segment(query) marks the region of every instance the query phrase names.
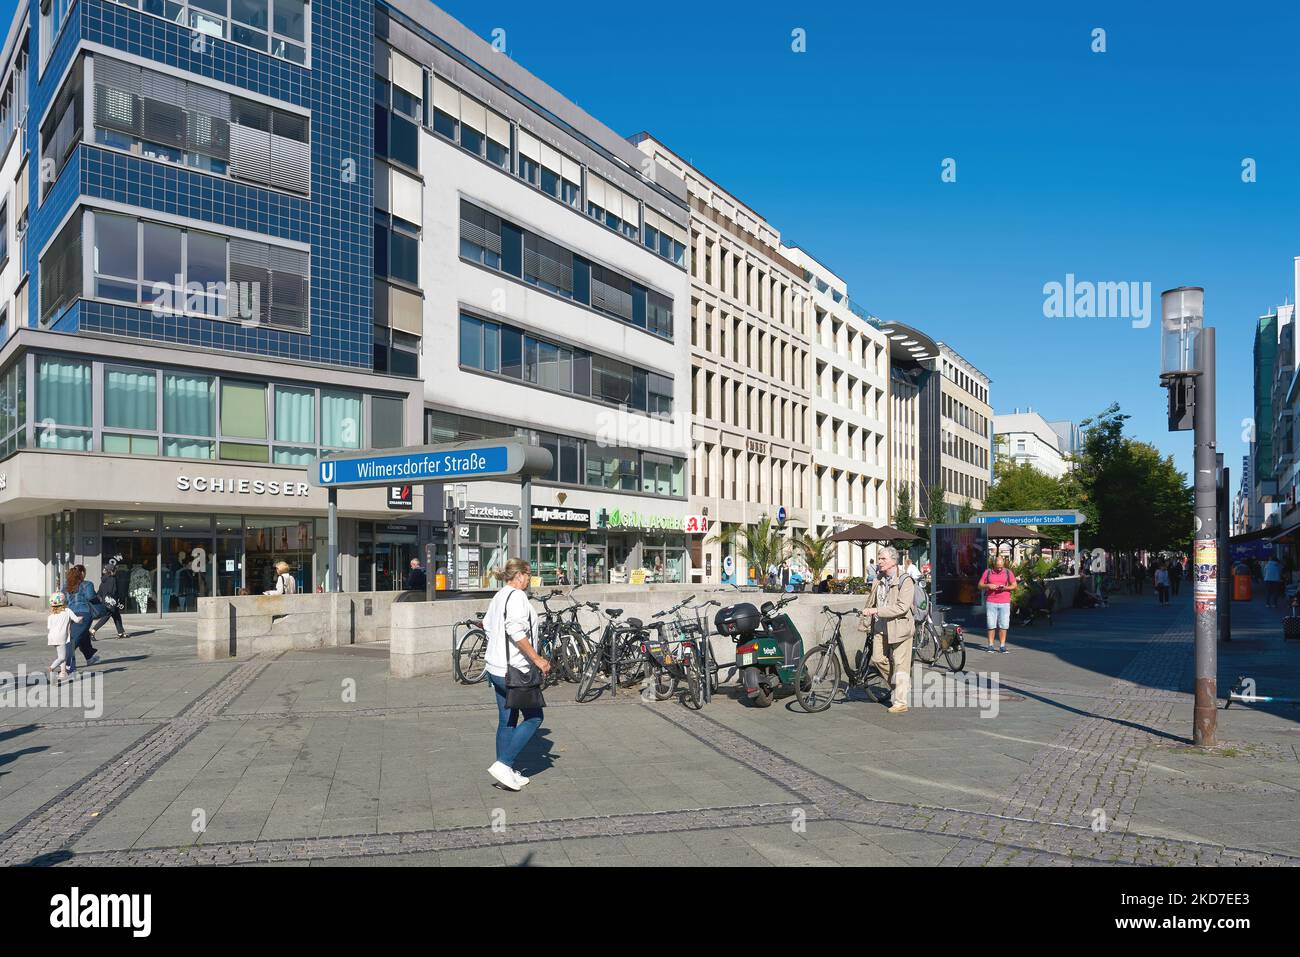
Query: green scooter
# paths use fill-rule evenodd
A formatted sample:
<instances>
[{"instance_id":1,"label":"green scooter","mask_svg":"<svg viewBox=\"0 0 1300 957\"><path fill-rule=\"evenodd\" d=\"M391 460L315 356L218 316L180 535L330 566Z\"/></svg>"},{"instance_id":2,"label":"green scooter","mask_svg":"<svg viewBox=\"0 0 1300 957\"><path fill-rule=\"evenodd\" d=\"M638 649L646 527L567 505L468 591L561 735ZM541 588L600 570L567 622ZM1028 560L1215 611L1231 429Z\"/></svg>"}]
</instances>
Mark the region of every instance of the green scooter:
<instances>
[{"instance_id":1,"label":"green scooter","mask_svg":"<svg viewBox=\"0 0 1300 957\"><path fill-rule=\"evenodd\" d=\"M750 603L742 603L722 608L715 617L715 627L718 633L731 637L736 646L736 665L748 700L754 707L768 707L773 703L777 690L792 686L804 650L802 637L788 615L781 609L798 597L791 595L774 602L765 602L761 610Z\"/></svg>"}]
</instances>

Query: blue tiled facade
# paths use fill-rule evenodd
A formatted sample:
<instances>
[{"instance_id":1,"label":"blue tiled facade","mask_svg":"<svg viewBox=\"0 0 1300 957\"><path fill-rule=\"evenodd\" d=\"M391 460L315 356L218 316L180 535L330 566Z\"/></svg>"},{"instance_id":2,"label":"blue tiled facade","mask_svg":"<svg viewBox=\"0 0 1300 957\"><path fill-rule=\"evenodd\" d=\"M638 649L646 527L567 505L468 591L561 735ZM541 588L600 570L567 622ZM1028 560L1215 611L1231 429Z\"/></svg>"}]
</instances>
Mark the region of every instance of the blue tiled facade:
<instances>
[{"instance_id":1,"label":"blue tiled facade","mask_svg":"<svg viewBox=\"0 0 1300 957\"><path fill-rule=\"evenodd\" d=\"M355 368L372 367L372 139L373 3L368 0L316 0L311 5L311 68L306 68L209 36L196 51L191 30L108 0L77 0L44 71L39 71L39 10L33 3L28 146L34 161L40 156L39 127L78 42L95 44L311 109L311 197L301 197L81 143L41 205L39 176L31 176L31 224L25 239L32 276L29 325L38 323L39 253L81 197L90 197L210 223L311 245L310 333L303 334L196 317L154 315L146 309L85 300L58 320L57 331L84 331L254 354L263 357Z\"/></svg>"}]
</instances>

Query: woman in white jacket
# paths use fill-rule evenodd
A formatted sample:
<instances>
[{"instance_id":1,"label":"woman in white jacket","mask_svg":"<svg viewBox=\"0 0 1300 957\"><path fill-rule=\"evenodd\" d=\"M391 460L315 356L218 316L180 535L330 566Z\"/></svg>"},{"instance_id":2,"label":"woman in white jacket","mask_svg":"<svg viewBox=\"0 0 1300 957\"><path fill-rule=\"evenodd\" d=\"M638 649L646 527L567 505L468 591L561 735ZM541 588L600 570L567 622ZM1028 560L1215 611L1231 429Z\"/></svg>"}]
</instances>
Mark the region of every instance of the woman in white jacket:
<instances>
[{"instance_id":1,"label":"woman in white jacket","mask_svg":"<svg viewBox=\"0 0 1300 957\"><path fill-rule=\"evenodd\" d=\"M519 790L530 780L512 769L516 758L541 725L543 709L511 709L508 705L506 679L509 665L524 672L537 667L545 677L550 671L550 663L533 648L532 641L536 632L537 616L527 594L531 581L531 567L525 559L515 558L507 562L501 576L505 584L494 596L482 621L488 638L485 666L498 710L498 725L495 742L496 759L487 771L501 785L510 790Z\"/></svg>"}]
</instances>

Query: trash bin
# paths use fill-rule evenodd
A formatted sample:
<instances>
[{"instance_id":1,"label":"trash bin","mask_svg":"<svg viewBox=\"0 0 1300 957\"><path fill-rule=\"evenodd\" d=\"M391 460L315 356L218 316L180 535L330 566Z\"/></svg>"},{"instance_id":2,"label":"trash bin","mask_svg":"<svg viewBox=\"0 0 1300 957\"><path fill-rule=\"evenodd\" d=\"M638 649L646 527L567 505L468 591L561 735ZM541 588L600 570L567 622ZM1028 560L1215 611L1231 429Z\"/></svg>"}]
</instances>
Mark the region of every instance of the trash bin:
<instances>
[{"instance_id":1,"label":"trash bin","mask_svg":"<svg viewBox=\"0 0 1300 957\"><path fill-rule=\"evenodd\" d=\"M1233 576L1233 600L1238 601L1248 601L1252 600L1252 580L1249 572L1236 572Z\"/></svg>"}]
</instances>

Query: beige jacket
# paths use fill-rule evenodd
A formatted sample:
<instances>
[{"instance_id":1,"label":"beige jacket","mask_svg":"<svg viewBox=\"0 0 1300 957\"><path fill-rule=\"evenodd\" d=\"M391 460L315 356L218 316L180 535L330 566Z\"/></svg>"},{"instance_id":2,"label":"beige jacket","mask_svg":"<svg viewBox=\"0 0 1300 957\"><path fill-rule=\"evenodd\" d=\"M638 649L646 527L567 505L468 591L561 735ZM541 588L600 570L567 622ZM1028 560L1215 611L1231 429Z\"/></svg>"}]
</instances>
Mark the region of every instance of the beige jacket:
<instances>
[{"instance_id":1,"label":"beige jacket","mask_svg":"<svg viewBox=\"0 0 1300 957\"><path fill-rule=\"evenodd\" d=\"M900 566L896 571L893 579L886 579L882 576L878 576L868 595L865 608L877 608L876 623L870 630L874 633L884 633L888 644L897 644L913 638L915 627L912 615L916 584L911 576L903 572ZM863 618L863 623L870 623L870 618ZM885 589L882 597L881 588ZM879 602L883 596L883 604Z\"/></svg>"}]
</instances>

